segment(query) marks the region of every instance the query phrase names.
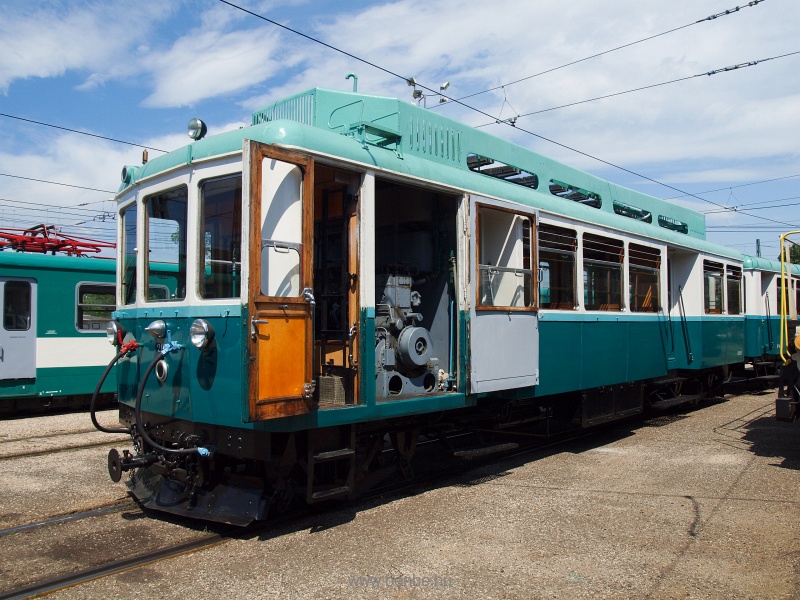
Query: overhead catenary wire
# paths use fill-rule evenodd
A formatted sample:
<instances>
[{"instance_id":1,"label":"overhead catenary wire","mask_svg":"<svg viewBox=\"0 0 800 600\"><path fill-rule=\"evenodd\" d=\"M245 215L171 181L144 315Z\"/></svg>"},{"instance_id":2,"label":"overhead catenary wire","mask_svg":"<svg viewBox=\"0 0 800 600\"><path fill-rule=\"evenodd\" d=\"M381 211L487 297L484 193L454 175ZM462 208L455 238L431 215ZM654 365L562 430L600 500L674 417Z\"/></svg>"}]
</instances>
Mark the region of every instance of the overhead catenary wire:
<instances>
[{"instance_id":1,"label":"overhead catenary wire","mask_svg":"<svg viewBox=\"0 0 800 600\"><path fill-rule=\"evenodd\" d=\"M497 123L502 123L524 133L625 172L682 194L722 208L728 208L723 205L680 189L593 155L518 126L514 123L499 119L483 110L465 103L460 100L443 95L440 90L436 90L414 81L414 86L439 95L468 109L492 119ZM219 0L219 2L283 29L376 69L397 78L410 82L410 78L401 75L365 59L259 14L238 5L228 0ZM791 227L796 227L791 224L758 215L748 215L740 210L740 214ZM730 66L723 70L731 70ZM704 74L713 74L713 72L708 72Z\"/></svg>"},{"instance_id":2,"label":"overhead catenary wire","mask_svg":"<svg viewBox=\"0 0 800 600\"><path fill-rule=\"evenodd\" d=\"M116 194L116 191L106 190L95 188L65 183L22 176L5 173L0 173L1 176L38 182L80 189L112 194Z\"/></svg>"},{"instance_id":3,"label":"overhead catenary wire","mask_svg":"<svg viewBox=\"0 0 800 600\"><path fill-rule=\"evenodd\" d=\"M718 188L710 190L695 192L697 194L705 194L737 188L763 184L778 181L800 177L800 173L791 175L768 179L751 182ZM684 196L675 196L664 199L668 200L678 199Z\"/></svg>"},{"instance_id":4,"label":"overhead catenary wire","mask_svg":"<svg viewBox=\"0 0 800 600\"><path fill-rule=\"evenodd\" d=\"M729 210L715 210L703 211L704 214L717 214L725 212L735 212L743 208L747 210L763 210L780 207L793 206L800 205L800 203L776 204L773 203L789 200L800 199L800 196L791 196L793 197L782 198L759 202L749 203L745 205L731 207Z\"/></svg>"},{"instance_id":5,"label":"overhead catenary wire","mask_svg":"<svg viewBox=\"0 0 800 600\"><path fill-rule=\"evenodd\" d=\"M74 129L62 126L4 113L0 113L0 116L43 126L49 127L96 138L146 149L153 150L158 152L167 153L168 151L153 147L114 138L104 136Z\"/></svg>"},{"instance_id":6,"label":"overhead catenary wire","mask_svg":"<svg viewBox=\"0 0 800 600\"><path fill-rule=\"evenodd\" d=\"M224 3L231 6L283 28L295 34L317 43L321 44L327 47L373 67L383 71L393 76L405 79L406 78L398 74L383 68L375 64L353 55L331 45L316 39L303 33L245 9L225 0L219 0ZM756 0L742 7L736 7L699 20L681 27L677 28L634 42L587 57L578 61L573 61L572 64L619 49L633 45L677 30L707 21L709 21L728 14L732 14L743 8L754 6L765 0ZM109 140L120 143L152 149L161 152L165 152L163 150L125 141L80 131L68 128L32 120L2 113L0 115L42 125L49 126L64 130ZM600 159L589 154L580 152L573 148L562 144L557 144L563 147L604 163L615 168L619 168L634 175L648 180L661 185L666 185L654 179L648 178L638 173L618 166L614 164ZM105 190L98 190L95 188L91 188L56 182L16 176L0 173L0 175L3 175L47 183L96 191L101 191L112 194L116 192ZM711 202L694 194L687 194L678 189L671 186L666 186L677 191L681 192L686 196L690 196L726 209L729 207ZM519 130L552 143L558 143L518 127L515 127ZM718 70L717 72L721 72L744 66L752 66L752 64L745 63ZM418 87L431 91L435 91L430 88L421 85ZM473 107L464 104L465 107L472 110L478 110ZM517 82L515 81L504 85L510 85ZM714 73L710 72L705 74L709 75ZM568 65L562 65L563 66L555 69L561 68ZM772 59L763 59L767 61Z\"/></svg>"},{"instance_id":7,"label":"overhead catenary wire","mask_svg":"<svg viewBox=\"0 0 800 600\"><path fill-rule=\"evenodd\" d=\"M579 105L641 91L663 86L705 76L709 76L753 66L765 62L800 54L800 51L795 51L790 53L752 61L714 70L683 77L659 83L647 85L632 89L599 96L588 99L573 102L557 106L526 113L518 114L513 117L515 123L518 118L531 116L560 109ZM506 119L475 126L478 128L498 124L510 119Z\"/></svg>"},{"instance_id":8,"label":"overhead catenary wire","mask_svg":"<svg viewBox=\"0 0 800 600\"><path fill-rule=\"evenodd\" d=\"M737 6L684 25L628 43L575 60L569 62L556 67L550 68L540 72L478 92L473 93L459 98L459 100L468 99L483 94L492 92L546 74L595 58L626 48L648 41L706 22L735 13L744 8L752 7L765 1L766 0L753 0L743 7Z\"/></svg>"}]
</instances>

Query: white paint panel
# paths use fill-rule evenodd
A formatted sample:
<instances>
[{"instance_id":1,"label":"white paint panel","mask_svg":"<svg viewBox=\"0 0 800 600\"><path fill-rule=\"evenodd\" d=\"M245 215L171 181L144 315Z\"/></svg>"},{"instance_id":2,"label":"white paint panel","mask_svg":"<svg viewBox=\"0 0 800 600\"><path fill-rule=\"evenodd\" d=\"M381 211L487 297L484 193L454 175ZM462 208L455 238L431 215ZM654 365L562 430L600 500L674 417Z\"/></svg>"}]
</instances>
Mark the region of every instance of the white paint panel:
<instances>
[{"instance_id":1,"label":"white paint panel","mask_svg":"<svg viewBox=\"0 0 800 600\"><path fill-rule=\"evenodd\" d=\"M116 350L105 337L63 337L53 336L37 338L36 355L36 365L37 369L46 368L98 366L105 366L116 356Z\"/></svg>"}]
</instances>

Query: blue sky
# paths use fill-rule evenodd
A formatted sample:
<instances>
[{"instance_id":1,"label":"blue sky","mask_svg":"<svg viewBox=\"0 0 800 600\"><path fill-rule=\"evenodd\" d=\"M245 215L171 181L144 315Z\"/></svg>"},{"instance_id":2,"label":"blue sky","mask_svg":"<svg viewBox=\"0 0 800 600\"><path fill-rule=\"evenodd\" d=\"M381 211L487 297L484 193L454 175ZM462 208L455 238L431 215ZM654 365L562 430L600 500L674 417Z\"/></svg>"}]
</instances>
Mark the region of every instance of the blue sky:
<instances>
[{"instance_id":1,"label":"blue sky","mask_svg":"<svg viewBox=\"0 0 800 600\"><path fill-rule=\"evenodd\" d=\"M184 129L191 116L205 119L212 134L248 123L250 112L277 99L315 86L350 90L345 74L358 73L359 91L413 101L407 83L385 71L410 76L434 91L447 80L452 99L474 94L462 104L426 99L431 108L599 176L665 199L682 195L647 178L696 195L677 200L706 213L710 239L753 254L757 237L766 256L777 256L777 233L800 226L800 54L774 58L800 51L800 3L795 0L765 0L734 13L694 23L737 6L733 0L674 0L667 3L636 0L528 1L402 0L394 2L270 1L244 0L233 3L386 69L377 69L216 0L144 0L137 2L4 0L0 32L0 114L0 169L0 227L27 227L37 223L56 223L66 234L111 237L114 194L122 165L140 163L141 148L21 121L27 119L170 151L188 142ZM496 123L471 107L502 119L682 78L686 81L517 118L518 129ZM528 76L691 23L678 31L535 77ZM528 134L524 129L647 177L643 178ZM760 64L710 76L691 76L765 58ZM37 182L32 179L51 181L76 187Z\"/></svg>"}]
</instances>

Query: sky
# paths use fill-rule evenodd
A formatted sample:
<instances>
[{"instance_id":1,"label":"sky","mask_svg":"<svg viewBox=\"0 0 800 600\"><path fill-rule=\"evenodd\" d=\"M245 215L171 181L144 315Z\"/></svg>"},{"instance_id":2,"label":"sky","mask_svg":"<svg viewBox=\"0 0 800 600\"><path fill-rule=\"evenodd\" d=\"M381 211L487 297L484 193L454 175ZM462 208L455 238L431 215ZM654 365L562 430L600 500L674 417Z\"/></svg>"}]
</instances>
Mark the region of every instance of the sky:
<instances>
[{"instance_id":1,"label":"sky","mask_svg":"<svg viewBox=\"0 0 800 600\"><path fill-rule=\"evenodd\" d=\"M358 91L415 102L405 78L413 76L426 96L420 105L616 183L705 212L709 240L755 255L758 239L763 257L777 258L779 233L800 228L800 3L796 0L674 0L665 3L636 0L493 0L400 0L393 2L310 0L216 0L61 1L55 0L0 0L0 228L26 228L41 223L55 225L65 234L111 240L115 226L113 197L124 165L141 164L143 145L152 157L187 144L186 125L192 117L203 118L212 134L249 124L251 112L282 98L315 87L352 90L349 72L358 75ZM435 94L446 81L448 103ZM738 64L741 68L705 75Z\"/></svg>"}]
</instances>

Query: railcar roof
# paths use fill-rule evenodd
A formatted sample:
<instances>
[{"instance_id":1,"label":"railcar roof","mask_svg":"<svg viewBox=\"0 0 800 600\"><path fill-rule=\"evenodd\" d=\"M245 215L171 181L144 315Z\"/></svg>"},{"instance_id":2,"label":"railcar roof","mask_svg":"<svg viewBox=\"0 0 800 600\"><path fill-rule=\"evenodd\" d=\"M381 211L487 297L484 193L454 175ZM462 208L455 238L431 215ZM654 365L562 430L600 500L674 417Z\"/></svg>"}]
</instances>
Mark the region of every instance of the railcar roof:
<instances>
[{"instance_id":1,"label":"railcar roof","mask_svg":"<svg viewBox=\"0 0 800 600\"><path fill-rule=\"evenodd\" d=\"M705 216L701 213L609 182L472 127L409 103L397 99L315 88L277 102L253 113L251 126L203 139L151 160L145 165L129 168L129 180L121 185L120 192L139 181L175 168L218 156L239 152L245 139L303 149L374 168L414 177L534 206L545 212L561 215L677 245L738 260L744 258L738 251L706 241ZM481 159L535 176L539 184L524 186L476 170L475 163ZM573 190L592 200L599 200L599 208L568 199Z\"/></svg>"}]
</instances>

